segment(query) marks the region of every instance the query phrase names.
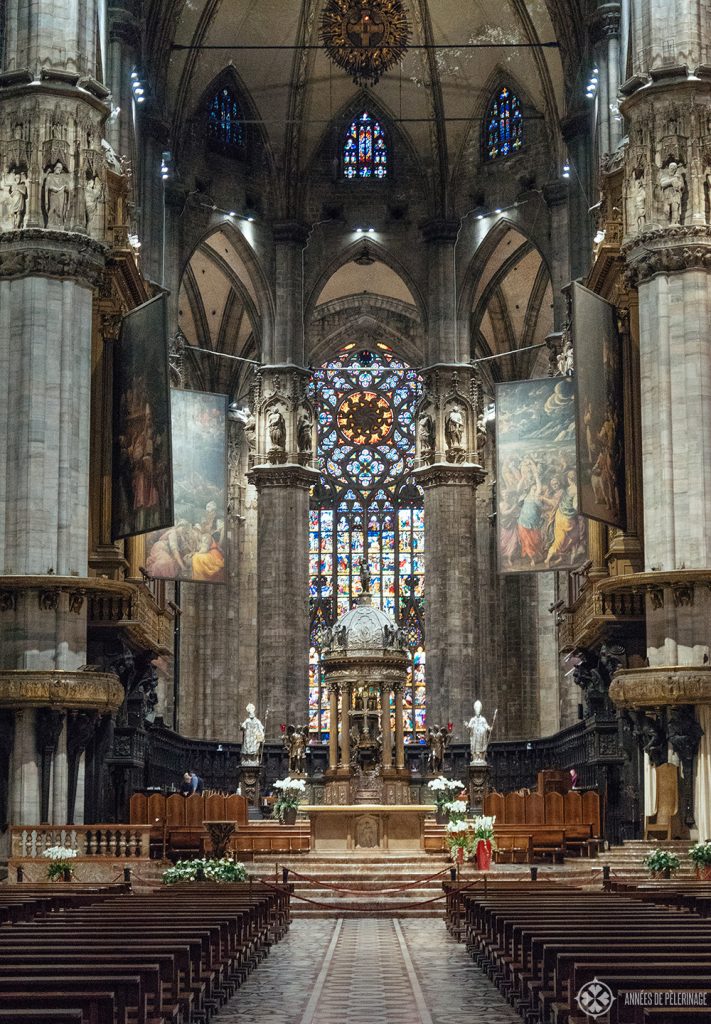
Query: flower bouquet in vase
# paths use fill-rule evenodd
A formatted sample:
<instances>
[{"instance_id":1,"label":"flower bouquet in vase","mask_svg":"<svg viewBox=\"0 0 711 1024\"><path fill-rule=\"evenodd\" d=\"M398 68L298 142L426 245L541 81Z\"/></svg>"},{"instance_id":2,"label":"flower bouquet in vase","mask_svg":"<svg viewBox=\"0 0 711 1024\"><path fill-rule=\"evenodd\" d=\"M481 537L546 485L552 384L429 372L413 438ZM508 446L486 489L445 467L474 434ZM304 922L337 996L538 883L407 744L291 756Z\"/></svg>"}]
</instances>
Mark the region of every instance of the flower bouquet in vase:
<instances>
[{"instance_id":1,"label":"flower bouquet in vase","mask_svg":"<svg viewBox=\"0 0 711 1024\"><path fill-rule=\"evenodd\" d=\"M436 807L436 819L439 824L444 824L450 819L445 809L445 805L451 801L454 794L462 791L464 787L460 781L450 780L442 776L440 776L429 781L427 785L434 800Z\"/></svg>"},{"instance_id":2,"label":"flower bouquet in vase","mask_svg":"<svg viewBox=\"0 0 711 1024\"><path fill-rule=\"evenodd\" d=\"M473 846L478 870L487 871L491 868L492 853L496 848L494 829L495 816L480 815L474 818L473 827Z\"/></svg>"},{"instance_id":3,"label":"flower bouquet in vase","mask_svg":"<svg viewBox=\"0 0 711 1024\"><path fill-rule=\"evenodd\" d=\"M696 875L699 880L711 881L711 839L704 842L698 842L691 847L689 851L689 855L696 868Z\"/></svg>"},{"instance_id":4,"label":"flower bouquet in vase","mask_svg":"<svg viewBox=\"0 0 711 1024\"><path fill-rule=\"evenodd\" d=\"M680 860L677 855L666 850L654 849L643 861L644 865L648 867L653 877L670 878L673 871L676 871L680 866Z\"/></svg>"},{"instance_id":5,"label":"flower bouquet in vase","mask_svg":"<svg viewBox=\"0 0 711 1024\"><path fill-rule=\"evenodd\" d=\"M70 881L72 872L70 862L72 859L76 858L78 854L76 849L59 846L53 846L44 850L43 856L50 860L47 871L47 877L49 881L61 880Z\"/></svg>"},{"instance_id":6,"label":"flower bouquet in vase","mask_svg":"<svg viewBox=\"0 0 711 1024\"><path fill-rule=\"evenodd\" d=\"M446 827L445 836L445 840L449 848L452 859L459 868L471 853L473 848L472 843L472 836L470 824L464 820L449 821Z\"/></svg>"},{"instance_id":7,"label":"flower bouquet in vase","mask_svg":"<svg viewBox=\"0 0 711 1024\"><path fill-rule=\"evenodd\" d=\"M293 779L289 775L285 779L275 781L274 788L280 793L273 809L273 814L277 816L282 823L291 825L296 823L297 811L302 796L305 792L305 781L301 779Z\"/></svg>"}]
</instances>

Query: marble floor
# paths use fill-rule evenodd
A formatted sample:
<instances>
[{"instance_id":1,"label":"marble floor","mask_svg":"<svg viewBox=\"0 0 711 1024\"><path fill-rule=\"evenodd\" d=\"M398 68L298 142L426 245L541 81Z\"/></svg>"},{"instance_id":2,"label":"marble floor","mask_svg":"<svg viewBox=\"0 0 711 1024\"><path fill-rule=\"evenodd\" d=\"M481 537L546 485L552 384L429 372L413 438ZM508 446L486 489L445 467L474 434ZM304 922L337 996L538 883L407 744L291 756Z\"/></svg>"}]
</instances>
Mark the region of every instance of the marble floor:
<instances>
[{"instance_id":1,"label":"marble floor","mask_svg":"<svg viewBox=\"0 0 711 1024\"><path fill-rule=\"evenodd\" d=\"M468 957L464 948L449 937L442 921L410 919L365 918L328 920L294 920L286 938L272 948L271 952L214 1020L214 1024L480 1024L520 1024L520 1019Z\"/></svg>"}]
</instances>

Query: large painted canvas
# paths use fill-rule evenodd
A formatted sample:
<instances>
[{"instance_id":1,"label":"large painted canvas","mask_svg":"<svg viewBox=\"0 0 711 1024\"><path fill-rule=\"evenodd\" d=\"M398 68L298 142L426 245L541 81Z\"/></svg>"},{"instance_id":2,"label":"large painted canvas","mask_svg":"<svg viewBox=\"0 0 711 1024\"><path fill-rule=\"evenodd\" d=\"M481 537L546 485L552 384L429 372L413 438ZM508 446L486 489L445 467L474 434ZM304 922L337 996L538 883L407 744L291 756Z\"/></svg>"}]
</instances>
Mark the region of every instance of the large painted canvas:
<instances>
[{"instance_id":1,"label":"large painted canvas","mask_svg":"<svg viewBox=\"0 0 711 1024\"><path fill-rule=\"evenodd\" d=\"M171 471L170 400L165 296L159 296L130 312L123 320L119 339L114 349L113 393L112 539L141 534L173 523L173 493Z\"/></svg>"},{"instance_id":2,"label":"large painted canvas","mask_svg":"<svg viewBox=\"0 0 711 1024\"><path fill-rule=\"evenodd\" d=\"M577 444L581 511L587 516L624 529L625 525L625 482L622 359L615 307L583 286L573 284L573 334L576 384L577 388Z\"/></svg>"},{"instance_id":3,"label":"large painted canvas","mask_svg":"<svg viewBox=\"0 0 711 1024\"><path fill-rule=\"evenodd\" d=\"M146 571L154 578L221 584L226 582L227 562L225 517L226 507L227 399L224 395L175 390L172 394L172 434L175 511L174 525L151 534L146 539Z\"/></svg>"},{"instance_id":4,"label":"large painted canvas","mask_svg":"<svg viewBox=\"0 0 711 1024\"><path fill-rule=\"evenodd\" d=\"M563 570L571 569L587 558L587 524L578 507L575 430L575 385L570 377L531 380L497 385L496 397L497 467L497 537L499 570L504 573Z\"/></svg>"}]
</instances>

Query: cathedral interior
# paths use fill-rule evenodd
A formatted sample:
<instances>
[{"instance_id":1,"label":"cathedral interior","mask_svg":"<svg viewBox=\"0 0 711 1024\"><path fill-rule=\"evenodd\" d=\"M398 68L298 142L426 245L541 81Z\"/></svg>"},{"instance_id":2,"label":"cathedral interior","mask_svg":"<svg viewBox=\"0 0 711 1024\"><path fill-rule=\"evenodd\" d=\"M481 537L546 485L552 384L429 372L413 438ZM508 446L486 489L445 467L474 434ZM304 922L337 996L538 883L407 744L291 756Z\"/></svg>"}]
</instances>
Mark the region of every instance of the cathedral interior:
<instances>
[{"instance_id":1,"label":"cathedral interior","mask_svg":"<svg viewBox=\"0 0 711 1024\"><path fill-rule=\"evenodd\" d=\"M705 840L711 833L711 20L703 0L372 0L80 0L1 0L0 5L0 869L12 875L20 829L127 823L134 794L173 794L192 770L207 790L245 797L249 822L289 771L303 779L310 808L375 804L423 807L435 771L464 780L474 809L486 796L530 789L541 772L569 776L604 807L599 836L609 846L644 839L671 786L674 817L667 839Z\"/></svg>"}]
</instances>

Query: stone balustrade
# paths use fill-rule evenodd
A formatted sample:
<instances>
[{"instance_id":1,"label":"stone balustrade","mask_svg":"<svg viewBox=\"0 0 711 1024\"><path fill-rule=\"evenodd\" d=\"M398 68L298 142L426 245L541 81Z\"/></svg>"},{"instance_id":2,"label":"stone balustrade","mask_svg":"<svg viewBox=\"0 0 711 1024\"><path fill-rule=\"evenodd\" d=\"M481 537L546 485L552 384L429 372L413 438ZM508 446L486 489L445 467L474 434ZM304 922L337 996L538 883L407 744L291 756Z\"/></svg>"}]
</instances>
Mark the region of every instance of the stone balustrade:
<instances>
[{"instance_id":1,"label":"stone balustrade","mask_svg":"<svg viewBox=\"0 0 711 1024\"><path fill-rule=\"evenodd\" d=\"M21 825L12 827L11 848L12 861L43 858L46 850L54 846L62 846L77 850L77 857L72 863L89 858L106 857L133 860L137 858L149 858L150 825L94 824L88 826L68 825Z\"/></svg>"}]
</instances>

